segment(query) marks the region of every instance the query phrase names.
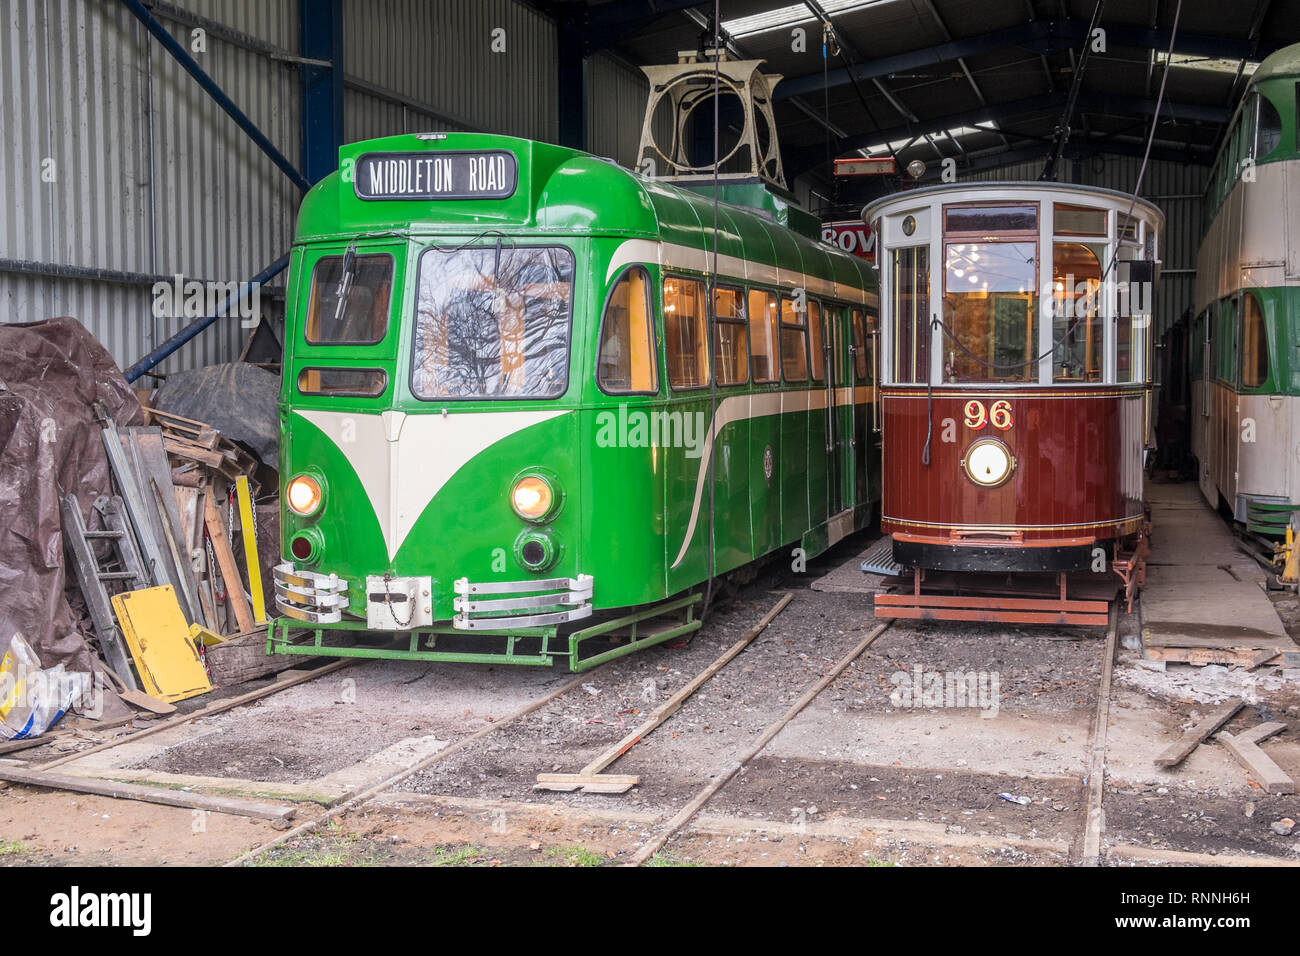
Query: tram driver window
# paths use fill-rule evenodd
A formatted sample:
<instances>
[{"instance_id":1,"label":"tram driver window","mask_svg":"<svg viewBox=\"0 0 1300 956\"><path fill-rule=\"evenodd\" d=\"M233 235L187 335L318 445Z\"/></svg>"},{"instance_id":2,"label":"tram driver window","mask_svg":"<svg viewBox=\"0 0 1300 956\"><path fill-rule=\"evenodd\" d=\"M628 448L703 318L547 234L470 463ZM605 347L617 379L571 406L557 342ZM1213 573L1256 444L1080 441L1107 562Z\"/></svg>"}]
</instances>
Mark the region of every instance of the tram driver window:
<instances>
[{"instance_id":1,"label":"tram driver window","mask_svg":"<svg viewBox=\"0 0 1300 956\"><path fill-rule=\"evenodd\" d=\"M1038 338L1037 241L987 241L971 239L945 242L945 280L943 318L947 334L943 337L944 379L950 382L1036 382L1038 378Z\"/></svg>"},{"instance_id":2,"label":"tram driver window","mask_svg":"<svg viewBox=\"0 0 1300 956\"><path fill-rule=\"evenodd\" d=\"M652 314L650 300L651 285L647 272L642 267L633 267L624 272L609 295L602 327L597 372L598 385L604 392L612 394L653 393L658 391L656 357L653 342Z\"/></svg>"},{"instance_id":3,"label":"tram driver window","mask_svg":"<svg viewBox=\"0 0 1300 956\"><path fill-rule=\"evenodd\" d=\"M708 344L706 329L707 313L705 284L701 281L668 275L664 282L664 308L665 342L669 384L676 389L687 389L707 386L709 382L709 367Z\"/></svg>"},{"instance_id":4,"label":"tram driver window","mask_svg":"<svg viewBox=\"0 0 1300 956\"><path fill-rule=\"evenodd\" d=\"M1099 252L1104 250L1104 246L1096 247L1074 242L1059 242L1054 245L1052 290L1053 344L1053 380L1057 382L1101 382L1103 373L1103 339L1100 319L1101 305L1101 268Z\"/></svg>"},{"instance_id":5,"label":"tram driver window","mask_svg":"<svg viewBox=\"0 0 1300 956\"><path fill-rule=\"evenodd\" d=\"M381 342L387 331L394 259L388 254L352 254L321 257L313 269L305 336L310 344L342 344L367 345Z\"/></svg>"}]
</instances>

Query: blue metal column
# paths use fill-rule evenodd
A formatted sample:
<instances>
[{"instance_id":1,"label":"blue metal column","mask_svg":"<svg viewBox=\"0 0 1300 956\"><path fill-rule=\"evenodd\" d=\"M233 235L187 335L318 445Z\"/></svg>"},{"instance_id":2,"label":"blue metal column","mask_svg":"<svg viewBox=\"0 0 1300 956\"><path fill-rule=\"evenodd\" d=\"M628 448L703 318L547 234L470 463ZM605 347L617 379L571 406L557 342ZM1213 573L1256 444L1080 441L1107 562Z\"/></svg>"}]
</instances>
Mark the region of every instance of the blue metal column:
<instances>
[{"instance_id":1,"label":"blue metal column","mask_svg":"<svg viewBox=\"0 0 1300 956\"><path fill-rule=\"evenodd\" d=\"M571 5L557 25L557 53L558 109L559 117L558 140L560 145L578 149L587 149L587 54L585 5L580 11Z\"/></svg>"},{"instance_id":2,"label":"blue metal column","mask_svg":"<svg viewBox=\"0 0 1300 956\"><path fill-rule=\"evenodd\" d=\"M300 54L303 58L319 62L305 65L301 68L302 164L307 179L314 184L336 169L338 164L338 150L344 139L343 0L299 0Z\"/></svg>"}]
</instances>

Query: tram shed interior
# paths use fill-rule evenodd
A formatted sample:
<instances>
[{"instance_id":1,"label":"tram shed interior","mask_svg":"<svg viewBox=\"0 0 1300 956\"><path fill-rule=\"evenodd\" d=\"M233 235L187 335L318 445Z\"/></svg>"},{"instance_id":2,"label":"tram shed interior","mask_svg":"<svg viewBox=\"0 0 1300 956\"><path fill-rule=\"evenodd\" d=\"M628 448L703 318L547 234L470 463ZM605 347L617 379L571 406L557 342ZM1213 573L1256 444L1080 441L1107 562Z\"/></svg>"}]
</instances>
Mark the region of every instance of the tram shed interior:
<instances>
[{"instance_id":1,"label":"tram shed interior","mask_svg":"<svg viewBox=\"0 0 1300 956\"><path fill-rule=\"evenodd\" d=\"M10 198L0 229L0 591L0 865L17 867L714 866L1280 867L1300 865L1300 491L1297 351L1300 226L1300 0L382 0L14 0L5 7L0 163ZM600 604L615 576L647 585L644 605ZM646 471L600 464L605 442L635 446ZM637 494L646 507L614 528L592 523ZM655 91L674 69L691 78L685 102ZM472 556L449 572L412 562L459 549ZM647 414L656 439L628 438Z\"/></svg>"}]
</instances>

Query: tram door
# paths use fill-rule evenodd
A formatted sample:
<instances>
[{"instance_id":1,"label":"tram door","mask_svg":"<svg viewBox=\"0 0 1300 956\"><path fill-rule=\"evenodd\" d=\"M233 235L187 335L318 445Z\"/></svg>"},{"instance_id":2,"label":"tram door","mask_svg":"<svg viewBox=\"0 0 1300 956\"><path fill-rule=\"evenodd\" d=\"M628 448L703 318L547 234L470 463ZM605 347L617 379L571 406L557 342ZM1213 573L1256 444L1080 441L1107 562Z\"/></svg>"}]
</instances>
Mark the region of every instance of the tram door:
<instances>
[{"instance_id":1,"label":"tram door","mask_svg":"<svg viewBox=\"0 0 1300 956\"><path fill-rule=\"evenodd\" d=\"M850 358L849 310L838 305L826 308L827 398L827 458L829 513L832 518L847 513L847 519L831 520L830 544L852 531L852 509L855 503L855 459L853 442L855 409L854 404L853 371Z\"/></svg>"}]
</instances>

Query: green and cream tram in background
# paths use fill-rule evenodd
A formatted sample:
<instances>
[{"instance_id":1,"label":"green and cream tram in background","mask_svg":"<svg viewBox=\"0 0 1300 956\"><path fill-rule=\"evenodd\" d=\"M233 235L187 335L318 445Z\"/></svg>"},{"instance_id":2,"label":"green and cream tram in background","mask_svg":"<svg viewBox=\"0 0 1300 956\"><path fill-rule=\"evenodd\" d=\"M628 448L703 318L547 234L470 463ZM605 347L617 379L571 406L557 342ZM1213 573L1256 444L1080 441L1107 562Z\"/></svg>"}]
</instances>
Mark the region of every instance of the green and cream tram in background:
<instances>
[{"instance_id":1,"label":"green and cream tram in background","mask_svg":"<svg viewBox=\"0 0 1300 956\"><path fill-rule=\"evenodd\" d=\"M275 572L278 617L267 640L270 652L550 664L557 656L574 669L696 629L705 583L783 548L811 556L867 523L879 498L877 451L868 439L874 412L873 335L878 306L870 266L781 223L781 203L750 210L634 174L612 162L558 146L499 136L451 133L398 136L344 146L338 170L304 199L292 254L281 407L282 561Z\"/></svg>"},{"instance_id":2,"label":"green and cream tram in background","mask_svg":"<svg viewBox=\"0 0 1300 956\"><path fill-rule=\"evenodd\" d=\"M1300 44L1270 55L1254 73L1211 174L1206 199L1206 231L1198 254L1195 307L1189 350L1192 382L1192 449L1198 464L1200 488L1208 501L1258 533L1281 534L1300 499L1300 325L1300 142L1297 138L1297 87L1300 83Z\"/></svg>"}]
</instances>

